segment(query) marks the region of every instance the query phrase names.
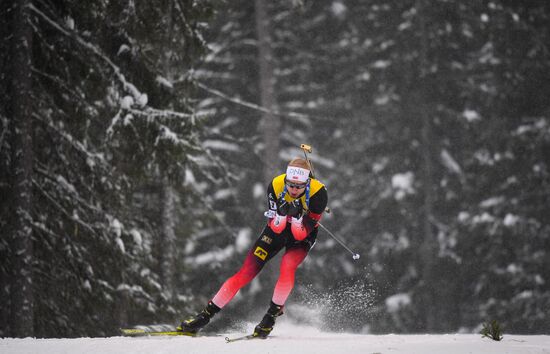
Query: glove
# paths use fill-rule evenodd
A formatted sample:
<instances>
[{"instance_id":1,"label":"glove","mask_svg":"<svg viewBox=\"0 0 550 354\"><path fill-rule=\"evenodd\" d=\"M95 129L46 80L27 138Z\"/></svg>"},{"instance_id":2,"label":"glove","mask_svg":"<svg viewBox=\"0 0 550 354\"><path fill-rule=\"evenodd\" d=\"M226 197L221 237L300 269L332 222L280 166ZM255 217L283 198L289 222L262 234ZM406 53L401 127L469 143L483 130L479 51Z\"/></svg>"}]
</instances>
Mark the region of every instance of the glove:
<instances>
[{"instance_id":1,"label":"glove","mask_svg":"<svg viewBox=\"0 0 550 354\"><path fill-rule=\"evenodd\" d=\"M278 204L279 204L277 211L278 214L282 216L296 217L297 216L301 213L303 208L302 207L301 200L297 199L291 202L289 202L283 199L282 200L280 199Z\"/></svg>"},{"instance_id":2,"label":"glove","mask_svg":"<svg viewBox=\"0 0 550 354\"><path fill-rule=\"evenodd\" d=\"M305 239L308 235L308 231L307 230L303 224L303 217L297 218L292 217L291 222L291 232L293 236L296 240L301 241Z\"/></svg>"},{"instance_id":3,"label":"glove","mask_svg":"<svg viewBox=\"0 0 550 354\"><path fill-rule=\"evenodd\" d=\"M286 216L288 212L289 208L289 202L287 202L284 198L280 198L277 203L278 207L277 208L277 214L282 216Z\"/></svg>"},{"instance_id":4,"label":"glove","mask_svg":"<svg viewBox=\"0 0 550 354\"><path fill-rule=\"evenodd\" d=\"M287 217L285 216L277 215L269 221L268 224L271 229L274 233L279 234L284 230L287 224Z\"/></svg>"},{"instance_id":5,"label":"glove","mask_svg":"<svg viewBox=\"0 0 550 354\"><path fill-rule=\"evenodd\" d=\"M298 218L301 214L303 209L302 206L301 201L298 199L297 199L290 203L289 202L289 207L288 209L287 216L291 217L295 217Z\"/></svg>"}]
</instances>

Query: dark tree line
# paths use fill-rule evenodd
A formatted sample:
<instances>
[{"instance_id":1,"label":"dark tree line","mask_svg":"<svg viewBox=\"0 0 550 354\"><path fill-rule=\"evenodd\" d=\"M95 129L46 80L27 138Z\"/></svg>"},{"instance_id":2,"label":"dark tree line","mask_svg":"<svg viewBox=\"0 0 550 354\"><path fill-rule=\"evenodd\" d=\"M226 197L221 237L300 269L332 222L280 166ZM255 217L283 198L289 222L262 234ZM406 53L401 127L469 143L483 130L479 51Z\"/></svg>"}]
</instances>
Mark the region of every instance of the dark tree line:
<instances>
[{"instance_id":1,"label":"dark tree line","mask_svg":"<svg viewBox=\"0 0 550 354\"><path fill-rule=\"evenodd\" d=\"M203 118L196 110L191 94L194 87L187 76L206 48L201 36L201 23L213 10L208 2L165 1L161 3L135 2L93 2L88 4L42 1L10 1L2 3L2 41L2 112L2 236L2 300L2 319L2 334L18 336L97 335L113 332L123 323L175 316L177 299L175 270L179 257L175 254L176 228L187 236L196 225L193 219L186 219L187 227L175 228L187 204L198 198L195 185L185 185L185 175L195 173L209 184L218 184L224 172L208 159L200 160L205 153L198 139Z\"/></svg>"}]
</instances>

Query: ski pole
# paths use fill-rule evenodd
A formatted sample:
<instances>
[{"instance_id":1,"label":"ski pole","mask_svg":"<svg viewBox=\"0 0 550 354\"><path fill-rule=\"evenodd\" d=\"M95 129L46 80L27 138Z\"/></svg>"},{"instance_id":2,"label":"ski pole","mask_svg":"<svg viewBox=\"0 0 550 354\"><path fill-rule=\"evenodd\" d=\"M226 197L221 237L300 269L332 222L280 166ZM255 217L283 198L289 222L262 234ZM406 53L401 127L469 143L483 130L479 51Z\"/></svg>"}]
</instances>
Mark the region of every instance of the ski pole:
<instances>
[{"instance_id":1,"label":"ski pole","mask_svg":"<svg viewBox=\"0 0 550 354\"><path fill-rule=\"evenodd\" d=\"M323 225L320 223L317 224L322 228L335 240L343 247L349 252L352 254L352 258L355 260L357 260L361 257L360 256L359 254L352 251L340 238L335 235Z\"/></svg>"},{"instance_id":2,"label":"ski pole","mask_svg":"<svg viewBox=\"0 0 550 354\"><path fill-rule=\"evenodd\" d=\"M312 178L315 178L314 170L313 165L307 154L308 153L312 154L312 148L310 145L306 144L301 144L300 148L301 148L304 154L305 158L309 165L311 169L311 174ZM331 211L329 207L326 207L325 210L326 213L330 213Z\"/></svg>"},{"instance_id":3,"label":"ski pole","mask_svg":"<svg viewBox=\"0 0 550 354\"><path fill-rule=\"evenodd\" d=\"M324 229L327 233L343 247L349 252L351 253L354 260L358 260L361 256L357 253L352 251L340 238L335 235L323 225L320 223L318 223L320 227ZM312 152L312 147L309 145L305 144L301 144L300 148L302 149L306 160L309 164L311 168L311 173L313 178L315 178L313 165L311 161L308 156L308 152L310 155ZM330 208L326 207L324 212L330 213Z\"/></svg>"},{"instance_id":4,"label":"ski pole","mask_svg":"<svg viewBox=\"0 0 550 354\"><path fill-rule=\"evenodd\" d=\"M312 153L312 147L309 145L305 144L301 144L300 148L302 149L306 160L309 164L311 168L311 174L313 178L315 178L314 169L312 163L309 158L307 154L308 153Z\"/></svg>"}]
</instances>

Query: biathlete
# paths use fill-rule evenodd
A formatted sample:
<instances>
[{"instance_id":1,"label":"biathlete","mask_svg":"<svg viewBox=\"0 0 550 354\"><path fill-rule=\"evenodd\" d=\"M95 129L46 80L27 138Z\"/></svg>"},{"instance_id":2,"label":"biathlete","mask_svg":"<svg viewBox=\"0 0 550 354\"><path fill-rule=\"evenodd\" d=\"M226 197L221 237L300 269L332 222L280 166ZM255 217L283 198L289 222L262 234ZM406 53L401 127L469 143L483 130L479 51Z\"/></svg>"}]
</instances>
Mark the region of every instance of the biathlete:
<instances>
[{"instance_id":1,"label":"biathlete","mask_svg":"<svg viewBox=\"0 0 550 354\"><path fill-rule=\"evenodd\" d=\"M269 210L265 213L268 218L267 224L259 237L249 251L242 266L238 272L226 280L219 290L202 311L186 320L178 327L178 331L194 334L208 324L212 317L230 302L239 290L255 278L267 262L275 256L281 249L286 248L281 261L280 272L268 310L254 330L254 336L265 338L271 333L277 317L283 314L284 305L294 286L296 270L306 257L316 241L318 230L318 224L327 205L328 198L325 186L311 175L311 168L307 160L300 158L294 158L287 166L286 173L275 177L269 185L267 191L268 206Z\"/></svg>"}]
</instances>

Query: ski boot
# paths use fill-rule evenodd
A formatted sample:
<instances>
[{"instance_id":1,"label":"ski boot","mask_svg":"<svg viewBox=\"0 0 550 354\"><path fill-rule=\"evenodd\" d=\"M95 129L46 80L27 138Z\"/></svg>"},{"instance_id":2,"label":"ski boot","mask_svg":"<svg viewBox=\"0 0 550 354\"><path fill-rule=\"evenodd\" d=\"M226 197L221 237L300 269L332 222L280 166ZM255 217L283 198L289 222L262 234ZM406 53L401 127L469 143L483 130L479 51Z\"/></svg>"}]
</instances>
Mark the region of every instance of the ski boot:
<instances>
[{"instance_id":1,"label":"ski boot","mask_svg":"<svg viewBox=\"0 0 550 354\"><path fill-rule=\"evenodd\" d=\"M192 335L196 334L197 332L209 323L211 318L218 312L222 310L211 301L210 301L204 309L199 313L197 315L193 316L188 319L181 322L180 326L177 327L177 331Z\"/></svg>"},{"instance_id":2,"label":"ski boot","mask_svg":"<svg viewBox=\"0 0 550 354\"><path fill-rule=\"evenodd\" d=\"M276 305L275 303L271 302L268 310L259 324L255 327L253 335L254 337L258 337L264 339L270 334L273 329L275 322L276 318L283 314L283 306Z\"/></svg>"}]
</instances>

